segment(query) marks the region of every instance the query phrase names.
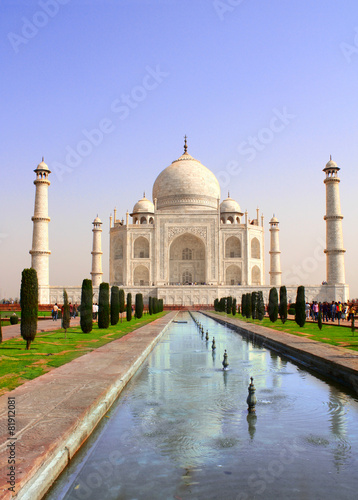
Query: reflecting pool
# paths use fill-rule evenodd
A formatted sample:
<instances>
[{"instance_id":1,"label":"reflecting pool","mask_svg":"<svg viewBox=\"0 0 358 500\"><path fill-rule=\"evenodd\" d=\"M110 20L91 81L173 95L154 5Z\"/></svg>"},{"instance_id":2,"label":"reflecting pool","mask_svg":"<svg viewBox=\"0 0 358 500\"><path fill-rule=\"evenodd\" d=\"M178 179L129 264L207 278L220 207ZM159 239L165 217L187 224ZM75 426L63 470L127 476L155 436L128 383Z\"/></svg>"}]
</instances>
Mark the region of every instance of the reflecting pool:
<instances>
[{"instance_id":1,"label":"reflecting pool","mask_svg":"<svg viewBox=\"0 0 358 500\"><path fill-rule=\"evenodd\" d=\"M176 320L188 323L174 323L131 381L93 434L49 492L47 499L131 500L138 499L226 499L230 500L267 499L354 499L358 494L358 400L340 387L307 372L281 356L243 338L236 332L198 313L193 314L204 326L203 336L187 312L178 314ZM257 400L256 415L248 415L246 400L251 375L254 379ZM225 348L228 353L229 368L223 372L222 363ZM216 343L215 353L211 348L213 335ZM206 329L210 340L205 340Z\"/></svg>"}]
</instances>

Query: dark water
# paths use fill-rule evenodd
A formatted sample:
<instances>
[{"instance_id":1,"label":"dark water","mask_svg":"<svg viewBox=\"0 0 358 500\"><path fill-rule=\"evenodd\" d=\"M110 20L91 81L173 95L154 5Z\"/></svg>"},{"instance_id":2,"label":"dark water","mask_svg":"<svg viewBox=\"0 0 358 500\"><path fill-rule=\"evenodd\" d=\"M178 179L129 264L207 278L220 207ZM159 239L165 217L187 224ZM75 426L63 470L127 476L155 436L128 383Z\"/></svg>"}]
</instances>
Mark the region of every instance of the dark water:
<instances>
[{"instance_id":1,"label":"dark water","mask_svg":"<svg viewBox=\"0 0 358 500\"><path fill-rule=\"evenodd\" d=\"M276 354L245 340L237 333L197 313L195 315L209 331L210 342L206 343L187 312L176 319L187 320L188 324L174 323L145 363L128 385L109 413L54 486L47 499L131 500L138 499L226 499L230 500L265 499L358 499L358 401L339 387L319 379ZM246 401L250 376L254 377L257 399L256 416L248 416ZM225 348L228 352L229 369L224 373L221 365ZM214 356L211 350L211 340L215 336L217 348Z\"/></svg>"}]
</instances>

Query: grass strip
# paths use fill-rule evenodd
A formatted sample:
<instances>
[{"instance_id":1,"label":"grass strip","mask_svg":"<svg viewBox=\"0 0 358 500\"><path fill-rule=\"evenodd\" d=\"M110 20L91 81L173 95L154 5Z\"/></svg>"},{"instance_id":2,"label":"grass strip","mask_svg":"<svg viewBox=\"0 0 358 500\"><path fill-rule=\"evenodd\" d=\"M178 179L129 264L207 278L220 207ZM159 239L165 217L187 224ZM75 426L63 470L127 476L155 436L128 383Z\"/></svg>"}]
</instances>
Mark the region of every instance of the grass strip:
<instances>
[{"instance_id":1,"label":"grass strip","mask_svg":"<svg viewBox=\"0 0 358 500\"><path fill-rule=\"evenodd\" d=\"M140 319L133 318L130 322L124 321L106 329L99 329L97 324L94 324L92 332L86 334L81 331L80 326L68 328L66 338L63 328L54 331L37 333L35 340L31 344L30 351L25 351L26 343L20 336L4 341L0 346L0 395L12 390L27 381L35 378L55 368L65 364L114 340L118 339L131 332L163 316L166 312L150 315L146 314Z\"/></svg>"},{"instance_id":2,"label":"grass strip","mask_svg":"<svg viewBox=\"0 0 358 500\"><path fill-rule=\"evenodd\" d=\"M238 315L226 314L222 312L214 312L221 316L240 320L249 323L259 325L287 333L317 341L358 351L358 332L353 333L350 328L345 327L332 324L323 323L322 330L319 330L317 323L305 323L304 327L300 328L298 324L293 320L287 320L284 325L279 318L275 323L272 323L268 317L265 317L262 321L244 318L240 314ZM344 322L345 325L349 323Z\"/></svg>"}]
</instances>

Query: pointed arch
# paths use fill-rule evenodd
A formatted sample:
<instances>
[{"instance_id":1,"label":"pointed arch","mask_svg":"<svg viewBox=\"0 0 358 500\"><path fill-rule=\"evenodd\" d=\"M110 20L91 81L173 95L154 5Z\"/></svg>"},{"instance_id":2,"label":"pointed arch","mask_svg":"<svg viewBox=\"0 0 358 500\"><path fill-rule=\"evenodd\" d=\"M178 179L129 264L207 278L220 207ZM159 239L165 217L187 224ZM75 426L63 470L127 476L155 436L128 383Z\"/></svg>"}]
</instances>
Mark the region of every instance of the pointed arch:
<instances>
[{"instance_id":1,"label":"pointed arch","mask_svg":"<svg viewBox=\"0 0 358 500\"><path fill-rule=\"evenodd\" d=\"M134 242L134 258L149 258L149 243L148 239L142 236L139 236Z\"/></svg>"},{"instance_id":2,"label":"pointed arch","mask_svg":"<svg viewBox=\"0 0 358 500\"><path fill-rule=\"evenodd\" d=\"M228 258L241 258L242 254L241 249L241 242L239 238L235 236L231 236L226 240L225 245L225 257Z\"/></svg>"},{"instance_id":3,"label":"pointed arch","mask_svg":"<svg viewBox=\"0 0 358 500\"><path fill-rule=\"evenodd\" d=\"M262 258L261 257L261 252L260 243L258 239L259 238L254 237L251 241L251 258L258 259Z\"/></svg>"}]
</instances>

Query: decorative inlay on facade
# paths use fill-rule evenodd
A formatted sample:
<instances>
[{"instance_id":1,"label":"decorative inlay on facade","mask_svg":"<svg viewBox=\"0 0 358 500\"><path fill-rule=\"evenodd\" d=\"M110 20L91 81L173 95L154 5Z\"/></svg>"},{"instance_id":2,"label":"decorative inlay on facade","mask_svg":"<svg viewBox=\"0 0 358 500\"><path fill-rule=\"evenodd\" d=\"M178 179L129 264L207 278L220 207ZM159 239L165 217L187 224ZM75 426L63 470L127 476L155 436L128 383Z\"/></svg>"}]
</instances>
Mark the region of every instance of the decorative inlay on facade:
<instances>
[{"instance_id":1,"label":"decorative inlay on facade","mask_svg":"<svg viewBox=\"0 0 358 500\"><path fill-rule=\"evenodd\" d=\"M168 240L169 244L176 236L186 233L190 233L200 237L207 242L207 228L205 227L196 226L192 227L188 226L183 227L179 226L175 226L173 227L169 227L168 230Z\"/></svg>"}]
</instances>

